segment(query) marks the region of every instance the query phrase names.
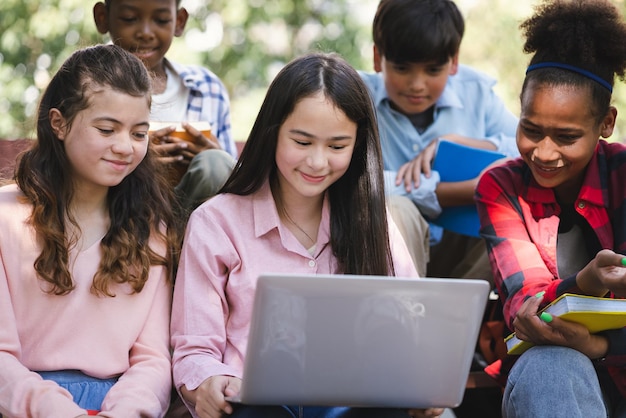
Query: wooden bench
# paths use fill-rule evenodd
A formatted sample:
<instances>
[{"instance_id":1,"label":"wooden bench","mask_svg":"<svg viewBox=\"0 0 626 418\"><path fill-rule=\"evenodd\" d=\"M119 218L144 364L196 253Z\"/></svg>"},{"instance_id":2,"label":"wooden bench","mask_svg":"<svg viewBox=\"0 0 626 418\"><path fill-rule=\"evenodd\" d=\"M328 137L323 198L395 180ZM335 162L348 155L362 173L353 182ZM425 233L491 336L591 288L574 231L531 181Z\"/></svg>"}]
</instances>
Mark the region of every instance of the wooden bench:
<instances>
[{"instance_id":1,"label":"wooden bench","mask_svg":"<svg viewBox=\"0 0 626 418\"><path fill-rule=\"evenodd\" d=\"M30 139L18 139L12 140L0 139L0 178L5 179L10 179L12 178L18 154L27 149L33 141Z\"/></svg>"}]
</instances>

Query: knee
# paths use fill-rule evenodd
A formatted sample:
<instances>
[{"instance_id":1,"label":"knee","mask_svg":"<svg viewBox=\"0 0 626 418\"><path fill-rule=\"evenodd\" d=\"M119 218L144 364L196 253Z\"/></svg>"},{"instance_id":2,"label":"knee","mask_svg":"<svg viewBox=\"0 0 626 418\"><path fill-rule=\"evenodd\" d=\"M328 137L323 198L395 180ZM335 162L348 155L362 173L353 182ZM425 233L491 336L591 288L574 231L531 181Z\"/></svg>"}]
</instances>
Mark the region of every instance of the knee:
<instances>
[{"instance_id":1,"label":"knee","mask_svg":"<svg viewBox=\"0 0 626 418\"><path fill-rule=\"evenodd\" d=\"M521 356L513 367L509 376L508 383L517 386L527 384L535 386L540 385L542 381L546 381L550 385L554 385L554 380L545 377L552 376L562 382L573 386L580 385L587 386L592 381L597 380L595 369L590 359L578 351L567 347L551 346L534 346Z\"/></svg>"}]
</instances>

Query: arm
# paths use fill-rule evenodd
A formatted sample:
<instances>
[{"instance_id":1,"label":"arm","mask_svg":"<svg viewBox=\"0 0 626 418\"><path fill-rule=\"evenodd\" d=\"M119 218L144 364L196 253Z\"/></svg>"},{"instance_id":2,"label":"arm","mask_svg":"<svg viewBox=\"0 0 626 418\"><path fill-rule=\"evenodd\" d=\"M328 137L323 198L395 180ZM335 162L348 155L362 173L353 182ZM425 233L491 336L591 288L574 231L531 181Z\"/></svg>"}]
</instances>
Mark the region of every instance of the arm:
<instances>
[{"instance_id":1,"label":"arm","mask_svg":"<svg viewBox=\"0 0 626 418\"><path fill-rule=\"evenodd\" d=\"M0 325L0 379L0 414L11 417L49 417L52 411L61 416L75 417L85 415L86 411L79 407L74 403L70 394L59 386L55 382L43 380L37 373L32 372L21 363L22 347L18 332L18 324L8 283L7 269L3 260L4 250L0 254Z\"/></svg>"},{"instance_id":2,"label":"arm","mask_svg":"<svg viewBox=\"0 0 626 418\"><path fill-rule=\"evenodd\" d=\"M204 408L207 404L218 405L223 410L228 407L224 397L224 392L210 388L209 379L218 376L231 376L240 379L243 362L243 353L234 354L235 348L229 343L226 330L230 309L226 294L226 287L230 272L237 264L235 251L231 249L229 238L210 214L203 207L192 214L188 224L175 285L171 325L172 336L174 384L181 394L186 404L191 410ZM199 395L206 403L200 402ZM219 386L224 389L229 385ZM207 236L212 238L208 241Z\"/></svg>"},{"instance_id":3,"label":"arm","mask_svg":"<svg viewBox=\"0 0 626 418\"><path fill-rule=\"evenodd\" d=\"M514 170L506 167L494 168L484 174L478 184L476 195L476 202L481 224L481 235L486 241L495 282L503 302L504 319L511 330L517 312L527 298L534 296L541 291L546 291L542 304L546 304L557 298L557 288L561 294L576 286L571 282L571 288L559 287L563 282L557 277L555 260L545 260L535 242L531 239L526 220L532 220L531 205L518 195L522 193L521 177L514 176ZM556 234L558 226L558 218L552 217L541 220L543 230L550 229ZM553 244L556 251L556 243L542 242L538 244L547 247ZM516 171L521 169L521 162L514 162ZM538 228L533 223L532 228ZM543 236L548 237L548 231Z\"/></svg>"},{"instance_id":4,"label":"arm","mask_svg":"<svg viewBox=\"0 0 626 418\"><path fill-rule=\"evenodd\" d=\"M169 406L171 390L171 364L169 346L169 325L172 290L172 285L166 281L166 269L162 266L152 266L149 279L154 283L147 283L142 292L146 292L145 298L151 301L145 316L141 331L129 352L129 367L110 390L102 403L102 416L159 416L165 412Z\"/></svg>"}]
</instances>

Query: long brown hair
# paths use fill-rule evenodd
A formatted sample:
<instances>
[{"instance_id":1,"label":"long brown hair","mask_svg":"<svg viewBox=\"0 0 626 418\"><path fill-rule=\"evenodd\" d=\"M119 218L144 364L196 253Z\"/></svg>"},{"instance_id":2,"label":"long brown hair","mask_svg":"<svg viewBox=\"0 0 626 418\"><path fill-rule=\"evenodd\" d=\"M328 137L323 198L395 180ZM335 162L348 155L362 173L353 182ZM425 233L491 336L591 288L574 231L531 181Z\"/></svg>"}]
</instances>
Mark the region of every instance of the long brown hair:
<instances>
[{"instance_id":1,"label":"long brown hair","mask_svg":"<svg viewBox=\"0 0 626 418\"><path fill-rule=\"evenodd\" d=\"M48 116L51 108L58 108L70 127L78 113L89 106L90 86L94 84L136 97L145 97L150 104L151 85L148 73L141 61L123 49L113 45L99 45L77 51L69 57L52 79L41 99L38 110L37 137L31 149L22 155L16 171L16 183L25 195L25 199L34 206L29 221L35 230L43 250L33 264L38 276L51 285L49 292L58 295L69 294L75 287L69 268L69 251L74 244L67 235L68 223L78 226L69 209L74 193L71 169L63 144L54 133ZM172 278L180 246L181 226L174 198L166 180L155 166L155 159L150 148L145 158L120 184L110 188L107 197L110 226L101 243L102 259L93 280L92 289L96 294L114 296L109 287L116 283L128 283L136 293L142 290L152 265L165 265ZM165 257L149 246L155 236L166 249Z\"/></svg>"}]
</instances>

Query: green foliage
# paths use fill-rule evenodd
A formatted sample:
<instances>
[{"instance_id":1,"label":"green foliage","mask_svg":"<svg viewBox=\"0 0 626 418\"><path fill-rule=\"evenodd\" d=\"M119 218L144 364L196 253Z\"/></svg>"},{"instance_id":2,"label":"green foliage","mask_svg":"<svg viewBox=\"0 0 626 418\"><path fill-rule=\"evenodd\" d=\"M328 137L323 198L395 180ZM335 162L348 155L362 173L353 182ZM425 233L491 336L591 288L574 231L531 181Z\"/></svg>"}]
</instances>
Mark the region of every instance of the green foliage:
<instances>
[{"instance_id":1,"label":"green foliage","mask_svg":"<svg viewBox=\"0 0 626 418\"><path fill-rule=\"evenodd\" d=\"M96 36L90 9L80 0L3 0L0 5L0 138L15 138L33 135L34 122L33 118L40 93L48 83L50 76L77 47L98 42L100 37Z\"/></svg>"},{"instance_id":2,"label":"green foliage","mask_svg":"<svg viewBox=\"0 0 626 418\"><path fill-rule=\"evenodd\" d=\"M357 69L371 70L372 43L371 38L371 23L378 0L183 0L182 4L191 14L183 37L175 40L168 55L172 60L203 65L215 72L225 83L231 95L233 129L236 140L244 140L253 121L267 86L279 69L295 56L311 51L335 51L341 54ZM109 40L96 32L91 10L96 1L72 0L1 0L0 8L0 138L15 138L33 135L34 119L38 97L62 62L77 48ZM496 88L514 114L519 112L518 96L528 58L521 51L522 42L518 27L521 20L532 12L530 1L513 2L506 0L456 0L466 17L466 33L461 48L461 61L484 71L498 80ZM625 83L617 83L614 96L617 109L626 108L624 100ZM618 131L613 138L626 131L626 118L618 118Z\"/></svg>"}]
</instances>

